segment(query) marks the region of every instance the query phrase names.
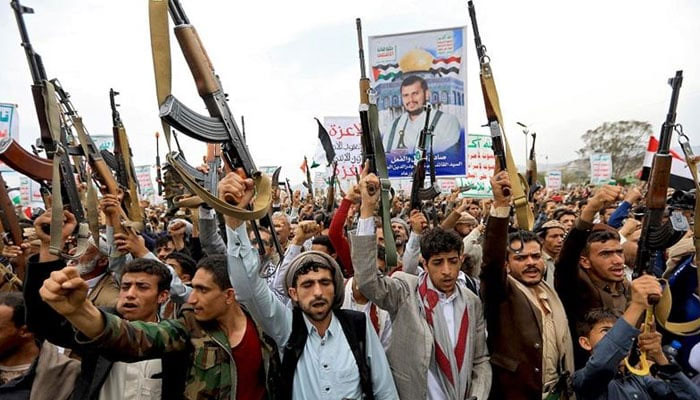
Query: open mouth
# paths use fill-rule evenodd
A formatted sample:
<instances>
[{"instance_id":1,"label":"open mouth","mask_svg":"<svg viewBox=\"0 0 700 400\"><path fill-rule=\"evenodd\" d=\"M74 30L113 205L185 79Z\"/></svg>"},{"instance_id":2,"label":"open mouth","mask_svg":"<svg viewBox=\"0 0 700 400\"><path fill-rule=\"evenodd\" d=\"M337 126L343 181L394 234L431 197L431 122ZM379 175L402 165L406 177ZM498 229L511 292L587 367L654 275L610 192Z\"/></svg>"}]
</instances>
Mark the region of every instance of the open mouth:
<instances>
[{"instance_id":1,"label":"open mouth","mask_svg":"<svg viewBox=\"0 0 700 400\"><path fill-rule=\"evenodd\" d=\"M327 302L325 301L314 301L316 302L312 302L311 306L315 308L318 308L323 307L327 305Z\"/></svg>"}]
</instances>

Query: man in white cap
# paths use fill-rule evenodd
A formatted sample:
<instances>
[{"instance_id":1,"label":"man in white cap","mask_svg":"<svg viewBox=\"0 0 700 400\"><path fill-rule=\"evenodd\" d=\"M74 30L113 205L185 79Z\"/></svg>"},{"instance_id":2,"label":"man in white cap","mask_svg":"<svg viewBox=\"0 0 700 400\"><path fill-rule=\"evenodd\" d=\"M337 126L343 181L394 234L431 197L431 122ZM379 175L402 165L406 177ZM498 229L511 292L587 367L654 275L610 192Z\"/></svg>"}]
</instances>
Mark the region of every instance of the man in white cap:
<instances>
[{"instance_id":1,"label":"man in white cap","mask_svg":"<svg viewBox=\"0 0 700 400\"><path fill-rule=\"evenodd\" d=\"M363 313L340 309L344 299L343 274L337 262L328 254L318 251L309 251L300 254L291 261L285 276L285 288L293 303L293 309L286 306L272 291L259 275L259 259L251 244L242 221L226 216L229 275L238 300L250 313L266 334L273 338L282 353L282 373L279 394L282 399L336 398L357 398L394 399L398 397L385 353L374 329ZM219 197L233 196L239 205L248 204L255 192L252 179L244 179L233 172L219 182Z\"/></svg>"}]
</instances>

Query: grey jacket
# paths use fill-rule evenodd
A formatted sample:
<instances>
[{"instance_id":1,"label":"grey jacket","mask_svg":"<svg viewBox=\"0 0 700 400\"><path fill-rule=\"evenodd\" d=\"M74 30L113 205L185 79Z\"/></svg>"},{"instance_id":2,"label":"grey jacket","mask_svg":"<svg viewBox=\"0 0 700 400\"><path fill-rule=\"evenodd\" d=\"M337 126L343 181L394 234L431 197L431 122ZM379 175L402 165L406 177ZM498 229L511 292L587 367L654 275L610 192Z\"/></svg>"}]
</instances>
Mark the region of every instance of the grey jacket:
<instances>
[{"instance_id":1,"label":"grey jacket","mask_svg":"<svg viewBox=\"0 0 700 400\"><path fill-rule=\"evenodd\" d=\"M403 400L425 400L427 396L427 378L429 366L434 350L434 341L432 332L420 310L418 290L418 277L397 271L392 277L378 275L376 264L376 235L352 236L352 261L359 290L371 301L381 308L389 312L392 322L392 340L387 355L399 396ZM482 304L478 297L465 287L457 285L456 289L468 299L469 324L465 367L470 369L471 380L466 398L474 396L480 400L486 400L490 390L492 375L486 343L484 314Z\"/></svg>"}]
</instances>

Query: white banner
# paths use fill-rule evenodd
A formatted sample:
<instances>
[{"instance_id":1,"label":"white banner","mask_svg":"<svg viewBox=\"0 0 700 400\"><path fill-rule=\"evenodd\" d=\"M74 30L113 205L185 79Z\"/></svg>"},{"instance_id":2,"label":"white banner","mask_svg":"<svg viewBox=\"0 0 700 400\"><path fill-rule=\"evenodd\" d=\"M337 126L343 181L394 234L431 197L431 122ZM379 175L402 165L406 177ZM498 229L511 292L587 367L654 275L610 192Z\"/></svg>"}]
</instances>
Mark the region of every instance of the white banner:
<instances>
[{"instance_id":1,"label":"white banner","mask_svg":"<svg viewBox=\"0 0 700 400\"><path fill-rule=\"evenodd\" d=\"M612 178L612 161L610 153L594 153L590 155L591 173L591 184L598 185L607 184Z\"/></svg>"},{"instance_id":2,"label":"white banner","mask_svg":"<svg viewBox=\"0 0 700 400\"><path fill-rule=\"evenodd\" d=\"M135 166L136 179L139 185L139 192L140 198L153 202L155 197L155 191L151 177L151 170L154 167L150 165L143 165L141 166Z\"/></svg>"},{"instance_id":3,"label":"white banner","mask_svg":"<svg viewBox=\"0 0 700 400\"><path fill-rule=\"evenodd\" d=\"M337 163L337 177L344 188L355 182L355 171L361 172L362 154L360 139L362 134L359 116L356 117L323 117L323 124L329 135L336 154L335 159ZM325 168L325 161L320 168L326 169L326 176L330 177L332 174L331 168ZM322 153L323 151L319 141L318 147Z\"/></svg>"},{"instance_id":4,"label":"white banner","mask_svg":"<svg viewBox=\"0 0 700 400\"><path fill-rule=\"evenodd\" d=\"M562 171L548 171L546 178L546 188L554 190L560 190L562 186Z\"/></svg>"},{"instance_id":5,"label":"white banner","mask_svg":"<svg viewBox=\"0 0 700 400\"><path fill-rule=\"evenodd\" d=\"M495 168L495 159L491 145L491 135L469 134L467 142L467 170L466 177L462 177L456 178L456 184L461 187L469 187L467 191L462 193L462 197L477 198L488 198L492 197L492 191L489 178L493 175Z\"/></svg>"}]
</instances>

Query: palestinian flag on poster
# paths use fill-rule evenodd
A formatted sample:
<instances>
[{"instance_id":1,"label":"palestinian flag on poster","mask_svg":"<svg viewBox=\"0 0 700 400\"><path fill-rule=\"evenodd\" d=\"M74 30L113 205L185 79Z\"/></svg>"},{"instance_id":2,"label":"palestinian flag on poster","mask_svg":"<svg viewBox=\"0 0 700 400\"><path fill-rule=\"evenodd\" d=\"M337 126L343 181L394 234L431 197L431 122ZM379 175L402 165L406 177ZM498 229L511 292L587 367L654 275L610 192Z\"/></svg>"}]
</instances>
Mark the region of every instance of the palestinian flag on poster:
<instances>
[{"instance_id":1,"label":"palestinian flag on poster","mask_svg":"<svg viewBox=\"0 0 700 400\"><path fill-rule=\"evenodd\" d=\"M432 67L430 71L434 74L440 77L451 76L455 76L459 74L461 65L461 57L457 56L451 56L451 57L439 59L434 59L432 62Z\"/></svg>"},{"instance_id":2,"label":"palestinian flag on poster","mask_svg":"<svg viewBox=\"0 0 700 400\"><path fill-rule=\"evenodd\" d=\"M456 76L460 74L461 60L461 56L451 56L450 57L434 59L432 61L432 66L428 72L432 73L435 77L441 77ZM375 81L394 81L403 76L403 72L398 63L392 64L382 64L372 67L373 76Z\"/></svg>"},{"instance_id":3,"label":"palestinian flag on poster","mask_svg":"<svg viewBox=\"0 0 700 400\"><path fill-rule=\"evenodd\" d=\"M671 149L670 152L672 159L670 182L670 187L674 189L683 190L692 190L695 186L692 176L683 156L677 152ZM640 179L646 181L648 180L651 169L654 154L657 152L659 143L657 138L652 136L650 138L643 164Z\"/></svg>"},{"instance_id":4,"label":"palestinian flag on poster","mask_svg":"<svg viewBox=\"0 0 700 400\"><path fill-rule=\"evenodd\" d=\"M392 81L396 79L402 77L403 73L399 67L398 62L393 64L381 64L373 67L372 69L374 81Z\"/></svg>"}]
</instances>

